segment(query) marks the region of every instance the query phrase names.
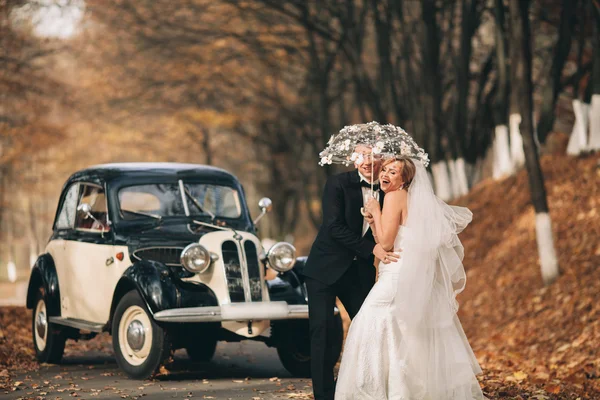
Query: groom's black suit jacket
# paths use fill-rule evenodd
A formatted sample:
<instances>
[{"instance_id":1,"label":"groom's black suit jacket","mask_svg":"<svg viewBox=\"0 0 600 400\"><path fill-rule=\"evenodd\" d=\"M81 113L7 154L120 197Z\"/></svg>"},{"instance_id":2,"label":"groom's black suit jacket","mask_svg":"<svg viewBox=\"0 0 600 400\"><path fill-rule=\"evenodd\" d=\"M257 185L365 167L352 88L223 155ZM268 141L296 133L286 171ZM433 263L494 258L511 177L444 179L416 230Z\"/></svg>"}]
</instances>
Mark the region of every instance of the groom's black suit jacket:
<instances>
[{"instance_id":1,"label":"groom's black suit jacket","mask_svg":"<svg viewBox=\"0 0 600 400\"><path fill-rule=\"evenodd\" d=\"M322 204L323 221L312 247L303 272L304 275L329 285L335 283L346 271L351 265L355 257L359 264L373 268L374 258L372 252L375 245L371 229L361 238L364 218L360 213L360 209L363 205L362 193L358 171L354 170L332 176L328 179L324 190ZM380 203L383 199L383 193L380 192Z\"/></svg>"}]
</instances>

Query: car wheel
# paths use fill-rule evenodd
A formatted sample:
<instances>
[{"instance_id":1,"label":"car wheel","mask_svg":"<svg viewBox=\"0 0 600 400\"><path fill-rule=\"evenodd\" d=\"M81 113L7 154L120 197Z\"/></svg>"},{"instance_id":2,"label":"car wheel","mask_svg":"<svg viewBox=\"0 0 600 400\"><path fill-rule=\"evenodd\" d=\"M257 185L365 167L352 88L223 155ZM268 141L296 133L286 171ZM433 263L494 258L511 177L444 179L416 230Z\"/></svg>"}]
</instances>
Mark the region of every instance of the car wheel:
<instances>
[{"instance_id":1,"label":"car wheel","mask_svg":"<svg viewBox=\"0 0 600 400\"><path fill-rule=\"evenodd\" d=\"M33 342L37 360L41 363L59 363L63 356L65 346L66 338L62 330L54 325L49 323L48 317L48 312L44 295L40 289L36 295L35 306L32 313L32 332Z\"/></svg>"},{"instance_id":2,"label":"car wheel","mask_svg":"<svg viewBox=\"0 0 600 400\"><path fill-rule=\"evenodd\" d=\"M118 366L132 379L146 379L153 375L160 367L170 354L171 346L165 330L156 324L138 292L134 290L129 292L121 298L116 308L112 324L112 334L113 348Z\"/></svg>"},{"instance_id":3,"label":"car wheel","mask_svg":"<svg viewBox=\"0 0 600 400\"><path fill-rule=\"evenodd\" d=\"M195 362L206 362L210 361L213 357L215 353L217 344L217 340L212 338L201 338L197 340L199 341L192 344L187 344L186 349L187 353L190 359Z\"/></svg>"},{"instance_id":4,"label":"car wheel","mask_svg":"<svg viewBox=\"0 0 600 400\"><path fill-rule=\"evenodd\" d=\"M279 335L277 349L278 355L284 367L293 375L297 377L311 377L311 372L310 365L311 361L310 352L310 337L308 319L301 321L293 321L293 323L285 323L285 329L281 325L277 331ZM343 338L343 328L341 316L338 314L335 319L334 342L332 346L333 356L337 362L341 353Z\"/></svg>"}]
</instances>

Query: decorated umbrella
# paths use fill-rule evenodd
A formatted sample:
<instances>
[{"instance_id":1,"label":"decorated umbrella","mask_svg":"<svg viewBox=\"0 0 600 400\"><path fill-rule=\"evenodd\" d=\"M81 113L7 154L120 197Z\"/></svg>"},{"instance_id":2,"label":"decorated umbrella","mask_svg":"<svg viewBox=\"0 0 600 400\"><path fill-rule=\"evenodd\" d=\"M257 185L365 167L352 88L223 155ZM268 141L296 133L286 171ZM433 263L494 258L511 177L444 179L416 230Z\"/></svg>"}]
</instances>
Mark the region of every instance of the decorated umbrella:
<instances>
[{"instance_id":1,"label":"decorated umbrella","mask_svg":"<svg viewBox=\"0 0 600 400\"><path fill-rule=\"evenodd\" d=\"M389 124L383 125L374 121L364 124L358 124L346 126L331 137L325 149L319 155L321 159L319 163L322 166L336 163L348 166L353 163L360 164L364 161L363 155L355 152L355 147L360 144L369 146L372 152L371 157L379 157L383 158L397 156L404 156L420 160L426 167L429 163L428 156L422 148L418 146L412 137L401 127ZM373 181L371 181L371 193L373 193Z\"/></svg>"}]
</instances>

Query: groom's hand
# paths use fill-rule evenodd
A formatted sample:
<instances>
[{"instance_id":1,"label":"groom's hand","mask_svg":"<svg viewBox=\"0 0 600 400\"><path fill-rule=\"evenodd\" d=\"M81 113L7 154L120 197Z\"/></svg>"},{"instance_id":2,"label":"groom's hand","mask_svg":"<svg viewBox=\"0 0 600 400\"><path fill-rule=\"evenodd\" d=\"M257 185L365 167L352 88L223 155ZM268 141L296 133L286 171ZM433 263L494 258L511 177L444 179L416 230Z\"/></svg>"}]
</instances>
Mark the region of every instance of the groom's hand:
<instances>
[{"instance_id":1,"label":"groom's hand","mask_svg":"<svg viewBox=\"0 0 600 400\"><path fill-rule=\"evenodd\" d=\"M398 253L403 251L399 249L394 252L389 252L384 249L383 248L380 244L377 244L373 250L373 254L385 264L389 264L389 263L397 261L400 259L400 255Z\"/></svg>"}]
</instances>

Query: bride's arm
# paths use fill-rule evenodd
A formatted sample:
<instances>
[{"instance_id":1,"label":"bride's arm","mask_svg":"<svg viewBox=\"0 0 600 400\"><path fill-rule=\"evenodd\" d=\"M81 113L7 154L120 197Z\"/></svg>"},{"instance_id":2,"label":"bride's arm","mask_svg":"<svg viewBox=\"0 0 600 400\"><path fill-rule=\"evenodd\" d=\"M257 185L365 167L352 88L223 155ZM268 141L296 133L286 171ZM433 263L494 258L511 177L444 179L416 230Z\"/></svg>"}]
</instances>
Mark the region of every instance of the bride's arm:
<instances>
[{"instance_id":1,"label":"bride's arm","mask_svg":"<svg viewBox=\"0 0 600 400\"><path fill-rule=\"evenodd\" d=\"M383 210L380 210L378 206L372 210L375 230L373 230L374 236L376 236L379 244L385 249L392 252L395 239L397 235L399 228L403 206L406 202L407 198L407 193L403 190L397 190L389 193L385 195Z\"/></svg>"}]
</instances>

